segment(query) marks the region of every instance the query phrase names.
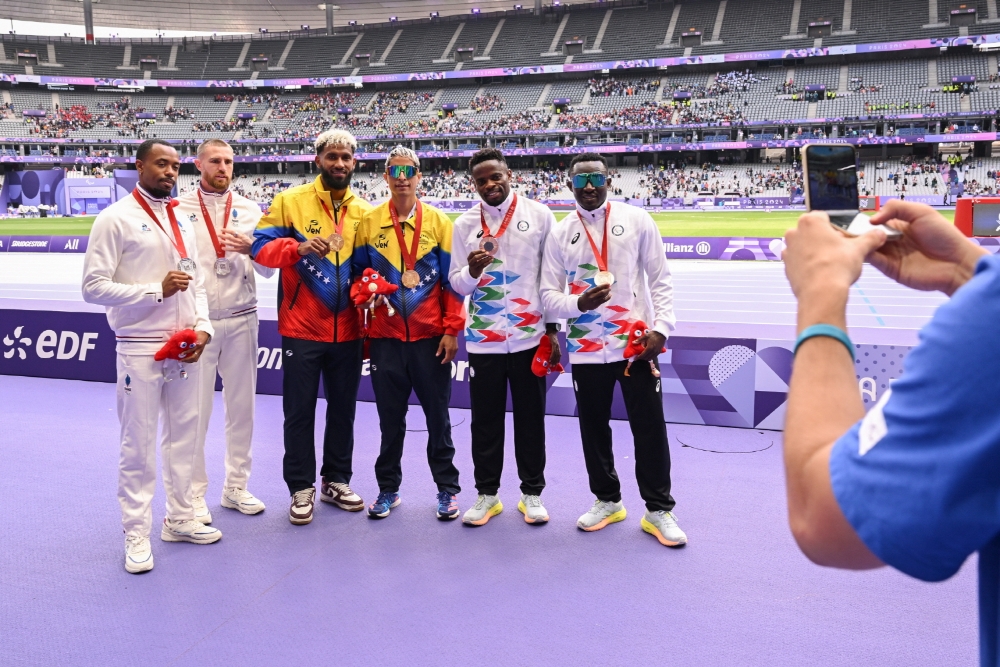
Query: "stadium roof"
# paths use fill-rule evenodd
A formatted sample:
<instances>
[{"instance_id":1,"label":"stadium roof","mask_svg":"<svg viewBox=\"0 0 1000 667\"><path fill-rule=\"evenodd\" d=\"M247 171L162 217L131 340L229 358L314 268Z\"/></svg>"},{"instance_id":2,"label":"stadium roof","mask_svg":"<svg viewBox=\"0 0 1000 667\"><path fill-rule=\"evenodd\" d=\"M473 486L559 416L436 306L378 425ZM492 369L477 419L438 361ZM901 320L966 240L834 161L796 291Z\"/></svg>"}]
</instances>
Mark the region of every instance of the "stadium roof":
<instances>
[{"instance_id":1,"label":"stadium roof","mask_svg":"<svg viewBox=\"0 0 1000 667\"><path fill-rule=\"evenodd\" d=\"M200 32L238 32L255 33L264 28L271 32L298 30L305 24L317 29L325 27L325 10L320 8L323 0L92 0L94 25L114 28L140 28L162 30L187 30ZM474 7L484 13L514 9L515 4L522 4L526 10L534 7L534 0L335 0L335 26L344 26L352 20L362 24L386 23L393 15L400 21L428 18L431 12L439 12L441 16L461 14L470 15ZM43 22L55 24L83 25L82 0L3 0L0 20ZM592 3L596 0L558 0L561 5ZM554 0L544 0L545 7L553 4Z\"/></svg>"}]
</instances>

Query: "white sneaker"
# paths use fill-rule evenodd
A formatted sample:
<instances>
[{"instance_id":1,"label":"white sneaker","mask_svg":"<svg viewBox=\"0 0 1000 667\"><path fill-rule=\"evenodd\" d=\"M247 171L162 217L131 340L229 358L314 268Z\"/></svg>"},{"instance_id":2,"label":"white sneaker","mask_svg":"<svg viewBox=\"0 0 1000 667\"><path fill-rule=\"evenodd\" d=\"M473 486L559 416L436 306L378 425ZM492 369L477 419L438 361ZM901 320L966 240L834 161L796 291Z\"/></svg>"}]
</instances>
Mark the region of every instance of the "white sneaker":
<instances>
[{"instance_id":1,"label":"white sneaker","mask_svg":"<svg viewBox=\"0 0 1000 667\"><path fill-rule=\"evenodd\" d=\"M678 547L687 544L687 536L679 527L672 512L664 511L647 511L641 521L642 530L653 535L662 544L669 547Z\"/></svg>"},{"instance_id":2,"label":"white sneaker","mask_svg":"<svg viewBox=\"0 0 1000 667\"><path fill-rule=\"evenodd\" d=\"M487 495L479 494L473 507L466 511L462 518L463 524L474 526L478 526L485 525L492 517L501 513L503 509L502 501L495 495Z\"/></svg>"},{"instance_id":3,"label":"white sneaker","mask_svg":"<svg viewBox=\"0 0 1000 667\"><path fill-rule=\"evenodd\" d=\"M222 507L231 509L235 509L246 515L253 515L264 511L265 507L264 503L258 499L245 489L236 487L232 487L224 490L221 501Z\"/></svg>"},{"instance_id":4,"label":"white sneaker","mask_svg":"<svg viewBox=\"0 0 1000 667\"><path fill-rule=\"evenodd\" d=\"M205 525L212 524L212 516L203 497L192 497L192 506L194 510L195 520Z\"/></svg>"},{"instance_id":5,"label":"white sneaker","mask_svg":"<svg viewBox=\"0 0 1000 667\"><path fill-rule=\"evenodd\" d=\"M581 530L590 532L599 530L605 527L611 523L622 521L626 518L626 511L621 501L616 502L603 501L598 499L590 510L579 518L577 525Z\"/></svg>"},{"instance_id":6,"label":"white sneaker","mask_svg":"<svg viewBox=\"0 0 1000 667\"><path fill-rule=\"evenodd\" d=\"M126 538L125 553L125 568L127 572L135 574L145 572L153 569L154 564L149 537L130 536Z\"/></svg>"},{"instance_id":7,"label":"white sneaker","mask_svg":"<svg viewBox=\"0 0 1000 667\"><path fill-rule=\"evenodd\" d=\"M222 537L222 533L218 529L202 524L197 521L172 521L164 518L163 526L161 530L161 540L169 542L188 542L196 544L208 544L216 542Z\"/></svg>"},{"instance_id":8,"label":"white sneaker","mask_svg":"<svg viewBox=\"0 0 1000 667\"><path fill-rule=\"evenodd\" d=\"M521 498L518 504L518 508L524 516L525 522L531 524L545 523L549 521L549 516L538 495L530 495L522 494Z\"/></svg>"}]
</instances>

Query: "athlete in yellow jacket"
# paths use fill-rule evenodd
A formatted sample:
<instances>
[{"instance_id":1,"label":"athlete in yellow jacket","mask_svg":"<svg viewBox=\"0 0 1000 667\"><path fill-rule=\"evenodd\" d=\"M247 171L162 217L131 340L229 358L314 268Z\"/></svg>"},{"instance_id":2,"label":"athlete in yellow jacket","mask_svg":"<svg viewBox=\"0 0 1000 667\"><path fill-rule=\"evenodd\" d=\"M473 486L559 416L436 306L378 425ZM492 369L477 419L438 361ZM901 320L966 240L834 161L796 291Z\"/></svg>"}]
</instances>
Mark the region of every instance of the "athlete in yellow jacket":
<instances>
[{"instance_id":1,"label":"athlete in yellow jacket","mask_svg":"<svg viewBox=\"0 0 1000 667\"><path fill-rule=\"evenodd\" d=\"M288 520L298 526L312 521L315 495L316 461L314 432L318 387L322 378L327 401L326 424L323 447L320 499L348 511L363 511L365 502L349 488L352 472L355 408L361 373L363 336L360 316L348 293L353 280L363 269L352 266L356 227L372 205L356 196L349 187L355 165L356 139L344 130L327 130L316 139L316 164L321 173L313 183L295 187L278 194L257 228L251 253L257 263L282 270L278 301L278 325L282 340L284 432L283 476L292 497Z\"/></svg>"},{"instance_id":2,"label":"athlete in yellow jacket","mask_svg":"<svg viewBox=\"0 0 1000 667\"><path fill-rule=\"evenodd\" d=\"M416 195L420 184L419 158L410 148L395 146L386 162L385 178L392 198L365 215L358 227L352 264L357 272L370 267L400 288L388 298L395 313L391 315L386 307L378 307L369 330L371 378L381 425L381 449L375 468L380 494L367 510L371 518L384 518L400 501L401 466L407 405L411 390L416 393L425 414L428 431L428 460L437 489L437 516L441 519L455 519L459 513L456 496L459 491L459 474L452 461L454 454L448 408L451 394L451 362L457 350L457 334L464 326L463 300L448 284L452 230L451 220L440 211L419 201Z\"/></svg>"}]
</instances>

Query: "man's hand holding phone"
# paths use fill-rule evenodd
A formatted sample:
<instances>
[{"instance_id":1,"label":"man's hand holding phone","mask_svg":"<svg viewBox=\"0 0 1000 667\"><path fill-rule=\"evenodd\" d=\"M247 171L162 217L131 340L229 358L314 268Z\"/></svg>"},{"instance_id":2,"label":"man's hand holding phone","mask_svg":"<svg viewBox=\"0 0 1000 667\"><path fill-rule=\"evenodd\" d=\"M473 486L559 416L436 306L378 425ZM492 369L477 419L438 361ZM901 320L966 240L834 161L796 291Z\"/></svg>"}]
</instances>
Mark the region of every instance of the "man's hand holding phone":
<instances>
[{"instance_id":1,"label":"man's hand holding phone","mask_svg":"<svg viewBox=\"0 0 1000 667\"><path fill-rule=\"evenodd\" d=\"M951 295L972 277L977 261L988 252L970 241L951 223L930 206L897 200L891 200L872 217L871 222L898 230L901 234L898 241L883 246L867 257L870 263L891 279L914 289L928 291L937 290Z\"/></svg>"}]
</instances>

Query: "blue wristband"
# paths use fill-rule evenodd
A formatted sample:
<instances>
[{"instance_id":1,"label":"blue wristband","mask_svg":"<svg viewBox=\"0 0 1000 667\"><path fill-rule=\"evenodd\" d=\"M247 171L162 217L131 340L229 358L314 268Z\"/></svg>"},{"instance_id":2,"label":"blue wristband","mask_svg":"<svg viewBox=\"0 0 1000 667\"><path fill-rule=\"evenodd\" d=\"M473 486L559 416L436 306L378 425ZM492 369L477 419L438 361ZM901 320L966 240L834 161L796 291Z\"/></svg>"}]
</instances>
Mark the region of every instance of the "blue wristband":
<instances>
[{"instance_id":1,"label":"blue wristband","mask_svg":"<svg viewBox=\"0 0 1000 667\"><path fill-rule=\"evenodd\" d=\"M853 360L855 352L854 347L847 333L838 327L827 324L818 324L807 327L799 334L795 343L793 354L797 353L800 346L807 340L814 337L827 337L835 339L842 343L847 349Z\"/></svg>"}]
</instances>

